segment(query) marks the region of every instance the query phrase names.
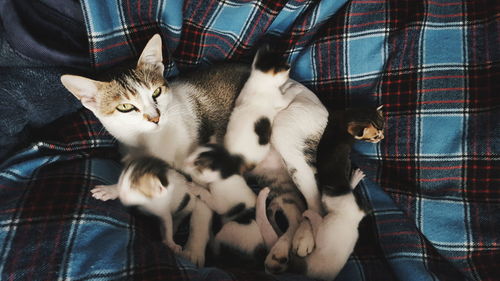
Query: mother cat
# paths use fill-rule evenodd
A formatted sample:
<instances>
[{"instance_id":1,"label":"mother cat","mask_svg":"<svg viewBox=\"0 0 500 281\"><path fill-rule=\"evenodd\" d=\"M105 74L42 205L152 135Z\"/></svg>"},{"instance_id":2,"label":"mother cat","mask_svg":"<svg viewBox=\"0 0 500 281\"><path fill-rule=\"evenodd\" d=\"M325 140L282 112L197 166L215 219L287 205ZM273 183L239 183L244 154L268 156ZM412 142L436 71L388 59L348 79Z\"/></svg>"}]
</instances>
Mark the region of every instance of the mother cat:
<instances>
[{"instance_id":1,"label":"mother cat","mask_svg":"<svg viewBox=\"0 0 500 281\"><path fill-rule=\"evenodd\" d=\"M234 102L249 75L250 66L241 64L220 64L188 74L183 75L168 83L163 76L164 70L161 37L157 34L150 39L139 58L136 68L121 73L108 82L97 81L80 76L64 75L60 78L64 86L81 101L83 105L94 113L110 133L132 150L145 151L164 160L176 169L182 169L186 157L200 144L208 142L211 137L222 143ZM264 160L266 169L255 168L258 177L264 178L266 182L273 182L277 170L287 171L305 198L309 209L320 212L319 192L315 181L313 164L316 147L327 121L328 112L314 94L295 81L291 80L286 84L288 91L297 91L297 96L290 105L276 116L272 128L271 144L282 158ZM197 235L186 244L187 257L199 265L203 264L205 247L208 236L208 226L206 222L210 220L210 213L204 205L193 212L194 226L199 225L201 230L193 231L192 235ZM287 260L289 253L289 248L272 254L278 260ZM297 248L311 247L307 244L293 246Z\"/></svg>"}]
</instances>

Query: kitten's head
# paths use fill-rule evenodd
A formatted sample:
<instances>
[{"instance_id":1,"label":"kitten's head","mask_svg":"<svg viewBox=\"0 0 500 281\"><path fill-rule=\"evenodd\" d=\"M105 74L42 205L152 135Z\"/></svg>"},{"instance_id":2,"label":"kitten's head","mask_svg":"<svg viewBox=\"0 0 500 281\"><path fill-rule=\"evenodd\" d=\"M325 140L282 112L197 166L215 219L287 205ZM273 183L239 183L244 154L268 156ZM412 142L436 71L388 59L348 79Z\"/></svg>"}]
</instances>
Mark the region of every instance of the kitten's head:
<instances>
[{"instance_id":1,"label":"kitten's head","mask_svg":"<svg viewBox=\"0 0 500 281\"><path fill-rule=\"evenodd\" d=\"M157 197L165 192L175 182L170 182L167 174L170 170L167 164L162 160L154 157L142 156L127 162L119 180L119 186L122 200L129 204L140 203L145 200Z\"/></svg>"},{"instance_id":2,"label":"kitten's head","mask_svg":"<svg viewBox=\"0 0 500 281\"><path fill-rule=\"evenodd\" d=\"M167 121L164 113L171 99L170 90L163 76L164 66L162 62L162 47L160 35L156 34L150 39L139 58L136 68L121 73L107 82L93 80L88 78L72 75L62 75L61 80L62 84L77 98L81 101L83 105L94 113L111 133L120 140L127 143L127 136L132 136L153 131L159 128L159 124Z\"/></svg>"},{"instance_id":3,"label":"kitten's head","mask_svg":"<svg viewBox=\"0 0 500 281\"><path fill-rule=\"evenodd\" d=\"M271 51L271 48L269 44L266 44L259 48L255 56L254 60L252 64L252 70L257 70L269 77L274 84L279 87L284 84L288 80L289 76L290 66L282 56Z\"/></svg>"},{"instance_id":4,"label":"kitten's head","mask_svg":"<svg viewBox=\"0 0 500 281\"><path fill-rule=\"evenodd\" d=\"M185 161L184 169L197 183L205 185L225 179L233 175L242 173L243 163L242 159L240 157L231 155L224 147L214 144L205 144L205 145L198 147Z\"/></svg>"},{"instance_id":5,"label":"kitten's head","mask_svg":"<svg viewBox=\"0 0 500 281\"><path fill-rule=\"evenodd\" d=\"M382 105L377 108L355 108L347 109L346 112L347 130L355 139L362 140L373 143L377 143L383 139L384 139L384 134L383 132L385 123L382 109Z\"/></svg>"}]
</instances>

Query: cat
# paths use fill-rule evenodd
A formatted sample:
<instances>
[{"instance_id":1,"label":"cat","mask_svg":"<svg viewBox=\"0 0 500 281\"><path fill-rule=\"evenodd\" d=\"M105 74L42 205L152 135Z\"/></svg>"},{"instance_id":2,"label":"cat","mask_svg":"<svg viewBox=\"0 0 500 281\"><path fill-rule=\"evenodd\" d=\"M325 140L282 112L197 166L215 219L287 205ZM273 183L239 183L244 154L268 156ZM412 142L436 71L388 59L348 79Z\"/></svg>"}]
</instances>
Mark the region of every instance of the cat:
<instances>
[{"instance_id":1,"label":"cat","mask_svg":"<svg viewBox=\"0 0 500 281\"><path fill-rule=\"evenodd\" d=\"M381 141L384 137L383 133L384 125L382 106L375 108L349 108L345 110L337 111L333 111L329 117L329 121L318 147L317 158L317 177L319 187L323 195L333 196L342 195L350 192L351 188L349 183L351 168L350 154L354 140L360 140L375 143Z\"/></svg>"},{"instance_id":2,"label":"cat","mask_svg":"<svg viewBox=\"0 0 500 281\"><path fill-rule=\"evenodd\" d=\"M229 120L236 98L241 91L251 71L249 65L232 63L219 63L206 68L183 74L168 83L163 77L163 71L161 37L156 35L149 40L140 56L136 67L120 74L108 81L99 81L75 75L62 75L61 82L87 109L91 110L104 126L119 142L127 147L159 158L165 161L173 168L182 170L185 159L201 144L208 143L212 136L219 145L223 142ZM262 162L267 163L267 168L263 170L264 165L259 164L251 173L259 179L266 179L259 183L262 187L267 182L279 183L283 174L288 175L287 185L293 185L305 199L308 208L317 211L321 209L320 195L314 176L314 162L316 147L328 120L328 112L313 92L297 82L290 79L281 87L284 93L290 91L295 92L296 96L288 107L278 113L273 122L271 140L271 151ZM197 243L190 250L195 259L202 259L209 235L208 231L197 234ZM199 209L196 205L192 217L202 225L201 229L208 229L211 213L208 207ZM279 258L290 255L288 247L280 247L276 254ZM302 218L294 213L289 215L291 221ZM280 161L265 161L272 156Z\"/></svg>"},{"instance_id":3,"label":"cat","mask_svg":"<svg viewBox=\"0 0 500 281\"><path fill-rule=\"evenodd\" d=\"M288 79L290 66L278 55L271 52L269 45L265 45L258 50L253 62L250 75L237 98L227 126L227 131L224 140L224 145L230 153L242 157L247 167L252 168L261 161L268 154L270 147L271 130L273 121L278 112L288 106L294 97L293 92L284 96L280 88Z\"/></svg>"},{"instance_id":4,"label":"cat","mask_svg":"<svg viewBox=\"0 0 500 281\"><path fill-rule=\"evenodd\" d=\"M137 206L142 210L157 216L162 220L164 233L164 243L177 254L182 253L182 247L174 242L173 236L180 222L191 213L197 204L199 204L198 199L189 193L188 187L191 185L182 174L170 168L164 161L154 157L146 156L142 156L130 160L126 165L120 176L117 184L111 185L101 185L97 186L91 190L92 196L97 199L103 201L112 200L119 198L123 205L128 206Z\"/></svg>"},{"instance_id":5,"label":"cat","mask_svg":"<svg viewBox=\"0 0 500 281\"><path fill-rule=\"evenodd\" d=\"M359 236L358 228L360 221L366 216L366 207L359 204L352 191L364 177L364 173L357 168L352 174L350 185L351 191L342 195L333 197L329 196L323 200L328 200L327 205L331 207L325 218L313 211L309 210L304 212L304 217L311 223L316 246L314 250L309 255L304 258L293 256L290 268L292 272L304 274L310 278L326 280L334 280L347 261L353 251Z\"/></svg>"},{"instance_id":6,"label":"cat","mask_svg":"<svg viewBox=\"0 0 500 281\"><path fill-rule=\"evenodd\" d=\"M243 163L240 157L232 155L222 146L213 144L209 144L198 147L187 159L185 171L191 176L194 181L207 187L203 188L199 185L190 185L190 192L197 196L222 218L222 228L215 234L213 246L214 254L221 256L221 247L229 247L240 254L250 258L258 256L265 247L264 239L255 218L256 201L257 197L240 174L241 167Z\"/></svg>"}]
</instances>

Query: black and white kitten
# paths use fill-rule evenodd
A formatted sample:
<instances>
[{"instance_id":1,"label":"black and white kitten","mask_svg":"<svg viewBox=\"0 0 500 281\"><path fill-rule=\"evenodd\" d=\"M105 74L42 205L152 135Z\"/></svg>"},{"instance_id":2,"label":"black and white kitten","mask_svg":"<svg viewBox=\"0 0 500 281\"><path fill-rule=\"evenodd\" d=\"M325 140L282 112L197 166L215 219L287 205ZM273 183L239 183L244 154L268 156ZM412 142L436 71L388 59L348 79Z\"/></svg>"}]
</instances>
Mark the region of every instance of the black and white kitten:
<instances>
[{"instance_id":1,"label":"black and white kitten","mask_svg":"<svg viewBox=\"0 0 500 281\"><path fill-rule=\"evenodd\" d=\"M224 145L231 154L238 155L242 157L247 167L253 167L263 160L270 150L271 130L274 119L278 112L288 106L295 96L293 92L284 95L280 87L288 80L290 67L280 56L271 52L268 44L258 50L253 62L251 72L249 77L235 102L235 106L231 115L224 140Z\"/></svg>"},{"instance_id":2,"label":"black and white kitten","mask_svg":"<svg viewBox=\"0 0 500 281\"><path fill-rule=\"evenodd\" d=\"M224 147L214 144L209 144L198 147L186 160L185 170L194 181L207 187L205 188L195 184L190 187L190 191L204 202L216 213L222 217L222 228L215 234L213 248L216 255L220 255L220 247L229 247L250 258L257 256L265 248L264 239L255 218L257 196L247 184L244 178L239 174L243 163L240 157L231 155Z\"/></svg>"}]
</instances>

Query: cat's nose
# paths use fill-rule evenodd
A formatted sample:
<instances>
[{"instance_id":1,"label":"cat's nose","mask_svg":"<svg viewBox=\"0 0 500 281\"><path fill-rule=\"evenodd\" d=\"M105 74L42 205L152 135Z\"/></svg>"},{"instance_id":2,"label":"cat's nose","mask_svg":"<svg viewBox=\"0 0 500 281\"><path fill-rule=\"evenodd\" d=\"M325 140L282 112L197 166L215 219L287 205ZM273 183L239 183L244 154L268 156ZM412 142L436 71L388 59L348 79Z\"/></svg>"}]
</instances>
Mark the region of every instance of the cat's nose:
<instances>
[{"instance_id":1,"label":"cat's nose","mask_svg":"<svg viewBox=\"0 0 500 281\"><path fill-rule=\"evenodd\" d=\"M150 122L152 122L156 124L158 124L159 120L160 120L160 116L158 115L159 116L152 117L148 114L143 114L144 118Z\"/></svg>"}]
</instances>

